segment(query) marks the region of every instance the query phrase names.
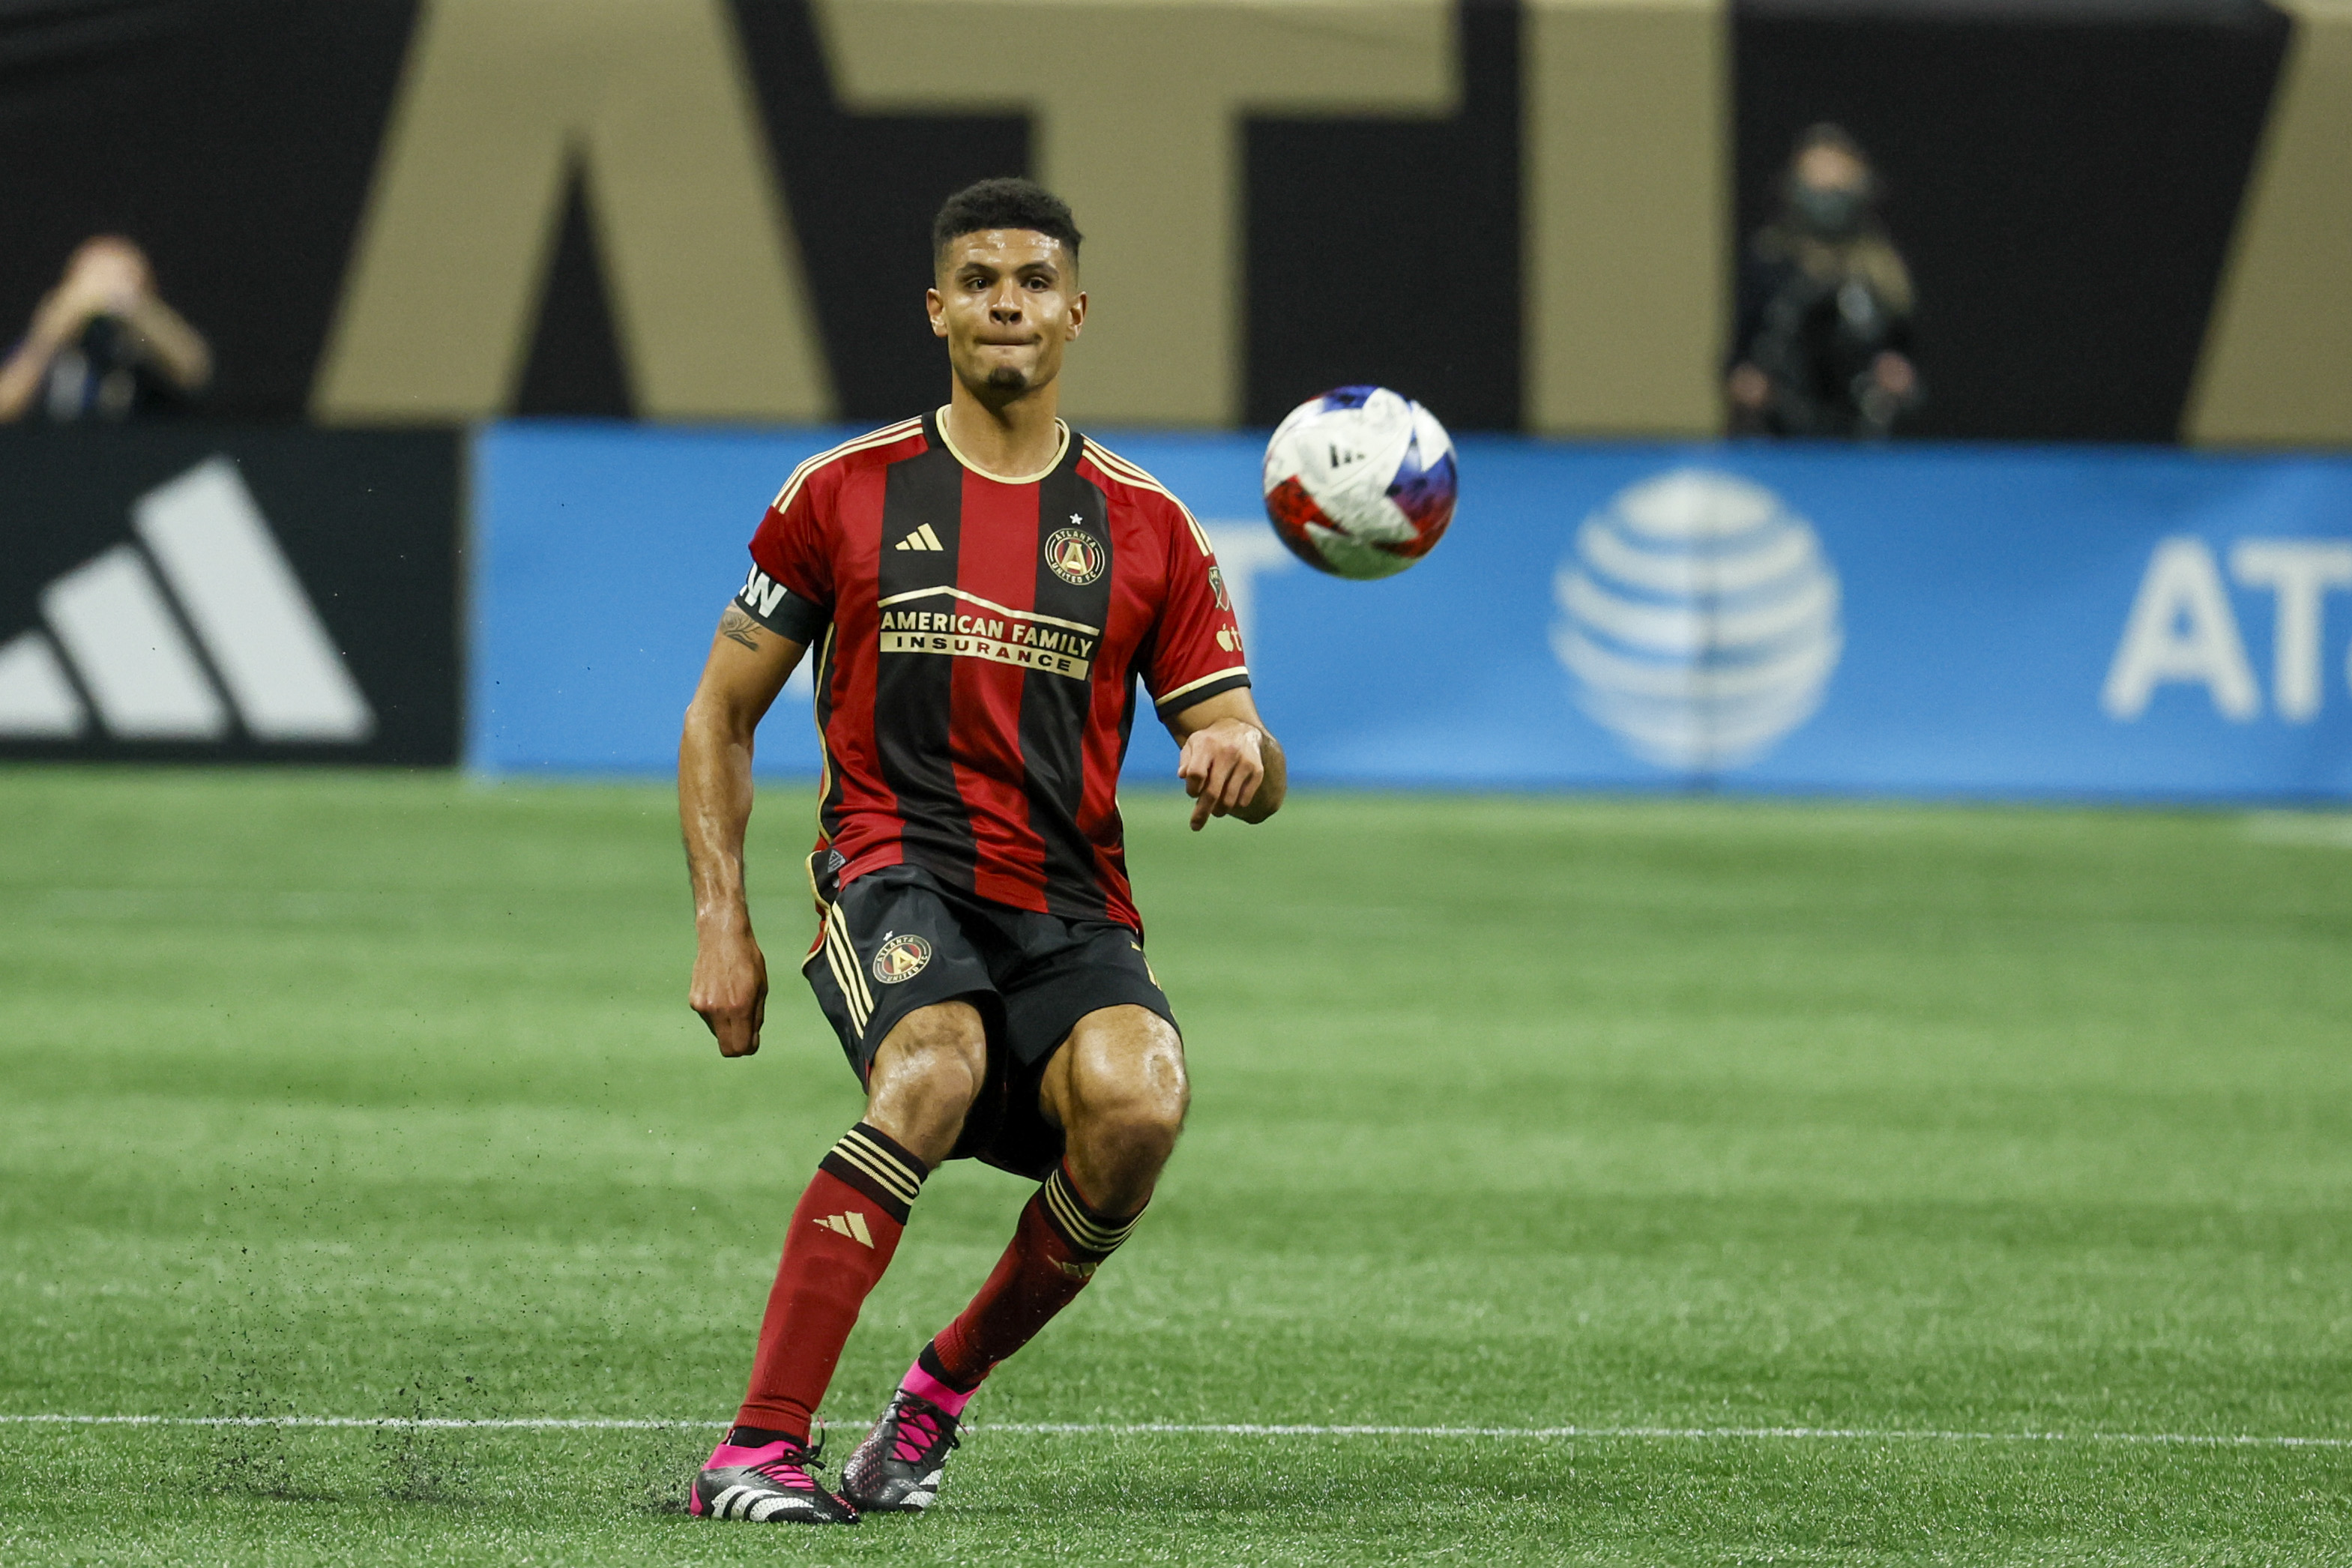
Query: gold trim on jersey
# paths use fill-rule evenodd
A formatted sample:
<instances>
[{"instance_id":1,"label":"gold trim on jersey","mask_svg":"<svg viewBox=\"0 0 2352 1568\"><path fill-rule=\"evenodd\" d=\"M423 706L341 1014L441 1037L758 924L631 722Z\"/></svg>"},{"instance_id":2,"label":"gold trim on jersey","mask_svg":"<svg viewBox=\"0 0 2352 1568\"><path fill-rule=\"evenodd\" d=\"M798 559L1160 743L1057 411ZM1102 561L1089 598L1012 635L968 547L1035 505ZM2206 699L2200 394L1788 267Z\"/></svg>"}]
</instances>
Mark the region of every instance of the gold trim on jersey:
<instances>
[{"instance_id":1,"label":"gold trim on jersey","mask_svg":"<svg viewBox=\"0 0 2352 1568\"><path fill-rule=\"evenodd\" d=\"M1072 433L1067 424L1057 418L1055 424L1059 437L1053 459L1043 468L1029 475L1012 477L996 474L970 458L957 447L948 427L948 416L950 405L942 405L935 414L934 422L942 443L961 465L988 479L1009 485L1025 485L1039 482L1059 467L1066 455Z\"/></svg>"},{"instance_id":2,"label":"gold trim on jersey","mask_svg":"<svg viewBox=\"0 0 2352 1568\"><path fill-rule=\"evenodd\" d=\"M1234 675L1247 676L1249 672L1246 665L1236 665L1197 679L1171 690L1155 700L1155 708L1163 707L1168 703L1201 687Z\"/></svg>"},{"instance_id":3,"label":"gold trim on jersey","mask_svg":"<svg viewBox=\"0 0 2352 1568\"><path fill-rule=\"evenodd\" d=\"M830 847L831 838L824 821L824 806L835 773L824 726L818 714L823 697L828 689L832 674L830 660L837 627L828 620L812 674L813 697L811 713L820 752L821 766L816 796L818 837ZM822 917L826 907L816 890L813 857L810 865L811 891Z\"/></svg>"},{"instance_id":4,"label":"gold trim on jersey","mask_svg":"<svg viewBox=\"0 0 2352 1568\"><path fill-rule=\"evenodd\" d=\"M816 469L837 458L876 447L894 444L921 431L921 416L916 416L850 440L804 460L795 468L772 503L772 509L780 511L786 510L798 489Z\"/></svg>"},{"instance_id":5,"label":"gold trim on jersey","mask_svg":"<svg viewBox=\"0 0 2352 1568\"><path fill-rule=\"evenodd\" d=\"M1213 549L1204 530L1187 506L1147 470L1118 455L1090 436L1085 438L1087 448L1113 477L1160 494L1175 505L1186 521L1203 557L1213 558Z\"/></svg>"},{"instance_id":6,"label":"gold trim on jersey","mask_svg":"<svg viewBox=\"0 0 2352 1568\"><path fill-rule=\"evenodd\" d=\"M947 595L970 603L1005 616L1059 626L1094 637L1102 636L1100 628L1083 623L1045 615L1038 612L1013 609L952 585L940 585L902 593L879 599L877 607L882 609L920 598Z\"/></svg>"},{"instance_id":7,"label":"gold trim on jersey","mask_svg":"<svg viewBox=\"0 0 2352 1568\"><path fill-rule=\"evenodd\" d=\"M813 906L820 920L821 929L828 909L819 889L815 867L820 855L825 852L824 847L812 852L803 858L803 868L811 894Z\"/></svg>"}]
</instances>

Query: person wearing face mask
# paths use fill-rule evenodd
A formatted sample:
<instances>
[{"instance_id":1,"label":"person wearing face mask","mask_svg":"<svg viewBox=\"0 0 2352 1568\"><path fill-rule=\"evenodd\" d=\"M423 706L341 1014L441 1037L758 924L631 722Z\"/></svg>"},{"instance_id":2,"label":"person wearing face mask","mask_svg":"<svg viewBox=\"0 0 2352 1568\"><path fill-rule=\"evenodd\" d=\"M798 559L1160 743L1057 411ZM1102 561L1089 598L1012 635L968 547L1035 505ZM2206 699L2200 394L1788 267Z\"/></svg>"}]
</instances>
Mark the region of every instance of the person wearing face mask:
<instances>
[{"instance_id":1,"label":"person wearing face mask","mask_svg":"<svg viewBox=\"0 0 2352 1568\"><path fill-rule=\"evenodd\" d=\"M1913 290L1908 270L1876 216L1877 182L1859 145L1839 127L1821 123L1800 135L1782 183L1780 215L1753 238L1742 261L1738 320L1726 389L1733 433L1856 438L1883 438L1922 397L1920 380L1910 353Z\"/></svg>"}]
</instances>

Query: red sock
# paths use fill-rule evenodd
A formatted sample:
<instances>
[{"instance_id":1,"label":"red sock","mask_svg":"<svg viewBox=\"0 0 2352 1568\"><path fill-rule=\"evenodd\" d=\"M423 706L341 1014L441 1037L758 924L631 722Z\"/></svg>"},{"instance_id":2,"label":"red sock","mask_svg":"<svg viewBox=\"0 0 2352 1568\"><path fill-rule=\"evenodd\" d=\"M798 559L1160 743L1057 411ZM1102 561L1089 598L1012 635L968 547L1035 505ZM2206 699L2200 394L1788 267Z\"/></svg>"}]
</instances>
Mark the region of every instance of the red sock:
<instances>
[{"instance_id":1,"label":"red sock","mask_svg":"<svg viewBox=\"0 0 2352 1568\"><path fill-rule=\"evenodd\" d=\"M924 1163L880 1131L861 1121L827 1153L793 1212L775 1282L763 1316L749 1389L735 1424L760 1432L782 1433L803 1442L864 1300L888 1266L927 1171Z\"/></svg>"},{"instance_id":2,"label":"red sock","mask_svg":"<svg viewBox=\"0 0 2352 1568\"><path fill-rule=\"evenodd\" d=\"M970 1393L997 1364L1019 1350L1084 1289L1100 1261L1125 1240L1139 1215L1110 1216L1095 1210L1080 1195L1065 1165L1057 1169L1022 1211L1013 1239L971 1304L926 1349L917 1366L958 1393Z\"/></svg>"}]
</instances>

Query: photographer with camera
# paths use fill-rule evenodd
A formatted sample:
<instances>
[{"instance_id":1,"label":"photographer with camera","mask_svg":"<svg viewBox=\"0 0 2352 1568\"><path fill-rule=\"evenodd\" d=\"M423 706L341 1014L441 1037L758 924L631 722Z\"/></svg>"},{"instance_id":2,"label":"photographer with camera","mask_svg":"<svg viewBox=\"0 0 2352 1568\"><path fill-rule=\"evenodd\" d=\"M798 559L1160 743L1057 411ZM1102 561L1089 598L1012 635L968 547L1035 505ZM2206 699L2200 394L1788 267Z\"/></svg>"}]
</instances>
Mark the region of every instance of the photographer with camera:
<instances>
[{"instance_id":1,"label":"photographer with camera","mask_svg":"<svg viewBox=\"0 0 2352 1568\"><path fill-rule=\"evenodd\" d=\"M1743 258L1734 362L1725 382L1733 433L1873 439L1888 437L1898 416L1921 401L1920 379L1910 356L1913 294L1908 270L1876 216L1877 179L1859 145L1841 128L1824 122L1801 134L1781 184L1780 216L1755 236Z\"/></svg>"},{"instance_id":2,"label":"photographer with camera","mask_svg":"<svg viewBox=\"0 0 2352 1568\"><path fill-rule=\"evenodd\" d=\"M117 236L98 236L77 247L58 287L41 300L25 336L0 363L0 423L37 413L53 422L118 421L182 409L205 389L212 375L212 353L203 336L159 297L148 257L133 242Z\"/></svg>"}]
</instances>

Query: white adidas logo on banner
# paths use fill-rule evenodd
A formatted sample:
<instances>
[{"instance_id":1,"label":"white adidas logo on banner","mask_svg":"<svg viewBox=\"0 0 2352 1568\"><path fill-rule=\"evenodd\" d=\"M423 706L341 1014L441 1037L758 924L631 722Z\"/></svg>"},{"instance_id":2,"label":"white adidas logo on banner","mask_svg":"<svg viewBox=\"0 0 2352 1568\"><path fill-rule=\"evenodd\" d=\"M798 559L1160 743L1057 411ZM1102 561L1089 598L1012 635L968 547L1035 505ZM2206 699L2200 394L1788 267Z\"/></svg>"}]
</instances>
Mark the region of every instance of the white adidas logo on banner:
<instances>
[{"instance_id":1,"label":"white adidas logo on banner","mask_svg":"<svg viewBox=\"0 0 2352 1568\"><path fill-rule=\"evenodd\" d=\"M375 716L341 659L242 478L229 459L216 456L141 497L132 507L139 544L121 543L55 580L40 595L46 629L32 629L0 646L0 739L70 740L89 731L91 705L107 735L131 741L223 742L230 736L231 712L254 740L278 742L359 742L374 733Z\"/></svg>"}]
</instances>

